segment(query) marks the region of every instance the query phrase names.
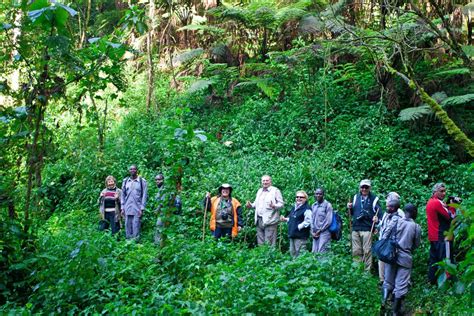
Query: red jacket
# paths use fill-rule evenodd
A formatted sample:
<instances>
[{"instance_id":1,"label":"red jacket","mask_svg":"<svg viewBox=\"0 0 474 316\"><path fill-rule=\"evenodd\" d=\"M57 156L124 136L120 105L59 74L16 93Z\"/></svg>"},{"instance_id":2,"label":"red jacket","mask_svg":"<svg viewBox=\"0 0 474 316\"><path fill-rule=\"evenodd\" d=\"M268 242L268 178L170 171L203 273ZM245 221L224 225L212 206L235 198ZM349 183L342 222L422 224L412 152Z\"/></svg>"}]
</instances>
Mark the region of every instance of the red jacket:
<instances>
[{"instance_id":1,"label":"red jacket","mask_svg":"<svg viewBox=\"0 0 474 316\"><path fill-rule=\"evenodd\" d=\"M448 231L452 220L451 213L448 209L443 201L432 195L426 206L426 210L428 231L428 237L429 241L440 241L444 240L444 232Z\"/></svg>"}]
</instances>

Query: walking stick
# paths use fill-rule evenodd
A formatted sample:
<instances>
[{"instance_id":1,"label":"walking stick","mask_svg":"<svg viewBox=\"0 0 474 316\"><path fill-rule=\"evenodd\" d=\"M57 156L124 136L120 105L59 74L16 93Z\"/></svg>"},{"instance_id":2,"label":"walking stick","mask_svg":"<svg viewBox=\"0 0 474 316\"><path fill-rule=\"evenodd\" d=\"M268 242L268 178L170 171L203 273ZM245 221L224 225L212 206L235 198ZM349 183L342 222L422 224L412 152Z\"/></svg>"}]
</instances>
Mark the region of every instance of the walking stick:
<instances>
[{"instance_id":1,"label":"walking stick","mask_svg":"<svg viewBox=\"0 0 474 316\"><path fill-rule=\"evenodd\" d=\"M351 212L350 208L347 208L348 219L349 223L349 239L351 250L351 254L352 252L352 236L351 238L352 230L352 223ZM348 203L352 202L351 201L349 198Z\"/></svg>"},{"instance_id":2,"label":"walking stick","mask_svg":"<svg viewBox=\"0 0 474 316\"><path fill-rule=\"evenodd\" d=\"M373 222L372 220L372 224L370 232L369 241L370 246L372 242L372 237L373 231L375 224L374 220ZM364 263L366 258L366 254L364 251L363 253L363 261ZM380 208L377 208L377 210L374 216L375 217L377 216Z\"/></svg>"},{"instance_id":3,"label":"walking stick","mask_svg":"<svg viewBox=\"0 0 474 316\"><path fill-rule=\"evenodd\" d=\"M205 228L207 216L207 213L208 203L210 199L207 196L206 199L204 213L203 221L202 236L202 240L204 243L205 235Z\"/></svg>"},{"instance_id":4,"label":"walking stick","mask_svg":"<svg viewBox=\"0 0 474 316\"><path fill-rule=\"evenodd\" d=\"M282 229L281 220L278 225L279 225L279 249L281 253L281 249L282 235Z\"/></svg>"}]
</instances>

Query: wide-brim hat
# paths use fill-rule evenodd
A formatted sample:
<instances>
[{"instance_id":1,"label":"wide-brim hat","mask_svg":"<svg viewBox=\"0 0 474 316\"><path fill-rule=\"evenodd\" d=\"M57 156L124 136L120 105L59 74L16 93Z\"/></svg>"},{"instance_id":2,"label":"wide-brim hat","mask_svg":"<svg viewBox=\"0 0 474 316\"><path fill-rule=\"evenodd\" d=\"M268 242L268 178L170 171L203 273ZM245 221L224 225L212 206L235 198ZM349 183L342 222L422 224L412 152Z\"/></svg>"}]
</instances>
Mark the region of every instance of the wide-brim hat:
<instances>
[{"instance_id":1,"label":"wide-brim hat","mask_svg":"<svg viewBox=\"0 0 474 316\"><path fill-rule=\"evenodd\" d=\"M232 193L232 186L230 184L226 183L222 184L218 189L219 194L221 193L222 189L229 189L230 193Z\"/></svg>"}]
</instances>

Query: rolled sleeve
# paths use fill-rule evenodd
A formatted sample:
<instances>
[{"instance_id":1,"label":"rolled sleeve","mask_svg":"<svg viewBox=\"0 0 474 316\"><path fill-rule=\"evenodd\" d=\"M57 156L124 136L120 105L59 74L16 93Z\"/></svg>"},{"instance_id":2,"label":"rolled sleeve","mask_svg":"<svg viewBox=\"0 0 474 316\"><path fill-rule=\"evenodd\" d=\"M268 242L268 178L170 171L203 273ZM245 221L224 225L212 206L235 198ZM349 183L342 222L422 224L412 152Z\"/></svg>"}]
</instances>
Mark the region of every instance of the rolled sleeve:
<instances>
[{"instance_id":1,"label":"rolled sleeve","mask_svg":"<svg viewBox=\"0 0 474 316\"><path fill-rule=\"evenodd\" d=\"M275 209L278 210L279 210L284 207L284 203L282 195L280 190L279 189L275 189Z\"/></svg>"},{"instance_id":2,"label":"rolled sleeve","mask_svg":"<svg viewBox=\"0 0 474 316\"><path fill-rule=\"evenodd\" d=\"M312 211L311 209L307 209L304 214L304 221L298 225L298 229L301 230L303 229L311 226Z\"/></svg>"}]
</instances>

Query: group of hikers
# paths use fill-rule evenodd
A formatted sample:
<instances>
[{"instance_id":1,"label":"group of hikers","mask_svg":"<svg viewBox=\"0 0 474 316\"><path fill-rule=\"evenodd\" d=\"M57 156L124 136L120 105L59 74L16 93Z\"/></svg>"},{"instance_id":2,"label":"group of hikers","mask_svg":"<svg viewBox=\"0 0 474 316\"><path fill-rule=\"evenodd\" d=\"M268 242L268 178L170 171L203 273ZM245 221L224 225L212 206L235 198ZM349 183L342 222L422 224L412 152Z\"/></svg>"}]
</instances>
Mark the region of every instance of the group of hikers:
<instances>
[{"instance_id":1,"label":"group of hikers","mask_svg":"<svg viewBox=\"0 0 474 316\"><path fill-rule=\"evenodd\" d=\"M365 179L359 182L359 190L347 204L350 221L352 252L353 260L362 262L367 271L371 270L373 261L372 254L373 235L378 234L380 240L387 239L395 240L396 246L396 261L388 263L379 260L378 264L379 278L382 285L382 306L386 307L390 299L394 315L401 315L402 303L408 291L413 263L412 251L420 245L421 227L415 223L418 213L417 207L409 202L401 209L400 195L394 191L387 194L385 201L386 211L382 212L379 199L371 190L371 180ZM291 257L296 257L306 249L307 240L311 237L313 253L324 253L328 251L332 239L331 228L336 217L332 205L325 198L324 188L317 188L314 193L315 201L311 206L308 201L308 194L302 190L298 190L295 195L295 201L290 211L286 215L281 214L285 204L280 190L272 184L272 178L268 175L263 175L254 201L246 201L245 208L254 209L254 219L258 245L268 244L276 247L278 235L278 225L282 222L287 223ZM145 209L148 196L148 188L146 180L139 176L136 164L129 167L130 176L123 180L122 189L117 188L117 182L113 176L108 176L105 181L106 187L101 193L99 200L101 217L113 234L120 230L120 218L125 218L125 234L127 239L139 238L141 218ZM446 195L446 184L437 182L432 189L432 195L426 206L426 213L428 228L428 238L430 242L428 278L432 284L436 284L438 267L437 263L445 259L453 260L452 239L445 235L450 228L451 222L456 215L456 210L444 202ZM230 184L224 183L218 188L217 195L213 196L207 191L204 200L204 221L206 221L206 214L210 213L209 226L215 239L226 237L235 238L244 226L242 204L232 196L233 189ZM157 216L155 242L160 242L163 225L163 209L171 210L175 214L180 215L182 206L179 196L166 192L164 184L164 176L160 173L155 178L158 191L155 197ZM449 200L448 203L461 202L458 200Z\"/></svg>"}]
</instances>

